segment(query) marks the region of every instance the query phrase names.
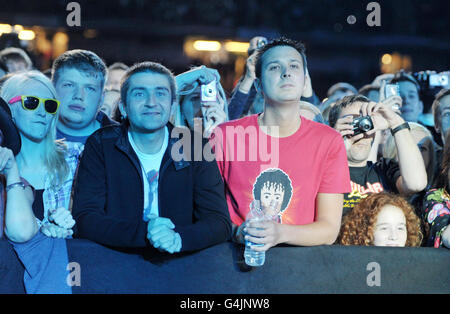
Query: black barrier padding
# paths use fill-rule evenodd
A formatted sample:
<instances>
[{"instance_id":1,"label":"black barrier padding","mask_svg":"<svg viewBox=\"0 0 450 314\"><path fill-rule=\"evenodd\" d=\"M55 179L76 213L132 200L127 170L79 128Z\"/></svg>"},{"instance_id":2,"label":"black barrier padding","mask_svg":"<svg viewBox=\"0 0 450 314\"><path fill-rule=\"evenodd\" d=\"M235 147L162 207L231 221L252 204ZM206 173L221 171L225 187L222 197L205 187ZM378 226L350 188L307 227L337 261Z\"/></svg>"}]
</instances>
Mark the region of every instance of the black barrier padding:
<instances>
[{"instance_id":1,"label":"black barrier padding","mask_svg":"<svg viewBox=\"0 0 450 314\"><path fill-rule=\"evenodd\" d=\"M21 294L25 293L24 280L24 268L17 257L11 245L5 240L0 240L0 294L4 294L8 293L15 294Z\"/></svg>"},{"instance_id":2,"label":"black barrier padding","mask_svg":"<svg viewBox=\"0 0 450 314\"><path fill-rule=\"evenodd\" d=\"M69 262L77 262L80 266L80 286L71 287L74 293L127 293L200 294L247 294L336 293L450 293L450 275L448 267L450 259L450 250L429 248L394 248L329 246L307 247L274 247L267 252L265 265L257 268L247 267L242 260L243 247L230 243L224 243L195 253L179 255L174 257L168 254L144 258L140 255L123 253L104 247L88 240L68 240ZM368 263L377 263L379 267L379 286L369 286L367 280L372 278L374 268L367 269ZM4 251L11 251L6 245L1 245L0 259L5 259ZM12 269L18 272L8 280L22 278L16 264ZM4 270L0 269L1 276L5 276ZM12 283L11 288L18 284Z\"/></svg>"},{"instance_id":3,"label":"black barrier padding","mask_svg":"<svg viewBox=\"0 0 450 314\"><path fill-rule=\"evenodd\" d=\"M422 248L388 248L366 247L324 246L312 247L274 247L267 252L265 266L250 269L243 264L242 247L229 243L220 244L202 251L177 257L154 258L149 261L139 256L120 253L87 241L71 239L68 243L69 262L78 262L81 267L81 287L73 287L73 293L162 293L219 294L328 293L450 293L450 274L448 270L450 251L446 249ZM380 286L368 286L367 279L374 269L367 270L367 265L373 262L380 264Z\"/></svg>"}]
</instances>

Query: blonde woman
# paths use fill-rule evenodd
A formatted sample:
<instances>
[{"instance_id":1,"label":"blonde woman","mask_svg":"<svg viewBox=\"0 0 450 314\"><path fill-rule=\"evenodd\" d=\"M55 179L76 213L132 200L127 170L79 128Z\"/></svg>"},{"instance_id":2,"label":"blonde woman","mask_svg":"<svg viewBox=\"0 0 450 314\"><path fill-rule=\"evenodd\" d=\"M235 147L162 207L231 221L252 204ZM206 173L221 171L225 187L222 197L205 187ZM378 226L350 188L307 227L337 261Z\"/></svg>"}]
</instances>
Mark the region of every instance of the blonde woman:
<instances>
[{"instance_id":1,"label":"blonde woman","mask_svg":"<svg viewBox=\"0 0 450 314\"><path fill-rule=\"evenodd\" d=\"M435 143L432 135L428 129L420 124L412 122L408 122L411 129L411 134L419 148L421 152L424 162L427 173L428 181L427 189L432 185L436 178L438 170ZM385 158L397 160L397 150L394 138L391 134L389 134L383 147L383 157Z\"/></svg>"},{"instance_id":2,"label":"blonde woman","mask_svg":"<svg viewBox=\"0 0 450 314\"><path fill-rule=\"evenodd\" d=\"M37 70L15 74L4 83L0 92L1 97L8 103L12 118L19 131L22 145L16 160L21 177L27 181L34 189L33 211L37 219L38 224L44 234L51 237L64 238L73 235L72 228L75 223L69 210L72 183L77 163L77 154L66 148L63 143L55 140L59 103L56 99L56 92L50 80Z\"/></svg>"}]
</instances>

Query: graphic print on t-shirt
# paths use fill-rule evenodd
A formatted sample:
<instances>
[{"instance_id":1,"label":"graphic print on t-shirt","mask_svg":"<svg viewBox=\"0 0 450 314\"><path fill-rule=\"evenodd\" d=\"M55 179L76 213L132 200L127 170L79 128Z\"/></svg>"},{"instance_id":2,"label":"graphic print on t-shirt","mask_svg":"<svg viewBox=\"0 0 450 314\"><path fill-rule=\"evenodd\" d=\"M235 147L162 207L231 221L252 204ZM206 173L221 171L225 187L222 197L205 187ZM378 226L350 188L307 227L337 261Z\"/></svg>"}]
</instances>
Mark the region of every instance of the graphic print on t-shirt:
<instances>
[{"instance_id":1,"label":"graphic print on t-shirt","mask_svg":"<svg viewBox=\"0 0 450 314\"><path fill-rule=\"evenodd\" d=\"M149 186L148 199L148 205L144 210L144 221L148 221L148 218L151 213L152 206L154 206L152 201L156 200L156 196L158 184L158 180L159 172L155 170L150 170L146 175Z\"/></svg>"},{"instance_id":2,"label":"graphic print on t-shirt","mask_svg":"<svg viewBox=\"0 0 450 314\"><path fill-rule=\"evenodd\" d=\"M344 195L343 215L351 210L357 203L371 194L379 193L385 190L380 182L375 182L373 183L367 182L365 187L359 184L351 181L351 186L352 192Z\"/></svg>"},{"instance_id":3,"label":"graphic print on t-shirt","mask_svg":"<svg viewBox=\"0 0 450 314\"><path fill-rule=\"evenodd\" d=\"M266 212L270 215L277 216L280 223L282 222L282 215L288 206L291 200L293 191L292 182L289 176L283 171L277 168L272 168L262 171L256 179L253 188L253 196L255 200L259 200L263 209L271 212ZM273 209L273 204L277 204Z\"/></svg>"}]
</instances>

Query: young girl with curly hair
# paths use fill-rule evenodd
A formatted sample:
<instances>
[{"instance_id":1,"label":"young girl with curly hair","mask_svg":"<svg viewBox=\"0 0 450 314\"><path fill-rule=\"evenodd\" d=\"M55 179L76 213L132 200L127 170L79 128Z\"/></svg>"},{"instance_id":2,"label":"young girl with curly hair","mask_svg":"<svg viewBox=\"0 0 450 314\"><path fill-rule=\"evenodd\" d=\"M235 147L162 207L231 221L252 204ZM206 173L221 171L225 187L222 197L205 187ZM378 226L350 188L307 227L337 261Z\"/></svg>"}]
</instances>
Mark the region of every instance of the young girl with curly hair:
<instances>
[{"instance_id":1,"label":"young girl with curly hair","mask_svg":"<svg viewBox=\"0 0 450 314\"><path fill-rule=\"evenodd\" d=\"M421 245L422 237L420 221L411 205L401 196L383 192L376 194L372 194L358 203L350 213L345 216L338 239L338 243L344 245L385 246L392 246L401 247L406 246L413 247Z\"/></svg>"}]
</instances>

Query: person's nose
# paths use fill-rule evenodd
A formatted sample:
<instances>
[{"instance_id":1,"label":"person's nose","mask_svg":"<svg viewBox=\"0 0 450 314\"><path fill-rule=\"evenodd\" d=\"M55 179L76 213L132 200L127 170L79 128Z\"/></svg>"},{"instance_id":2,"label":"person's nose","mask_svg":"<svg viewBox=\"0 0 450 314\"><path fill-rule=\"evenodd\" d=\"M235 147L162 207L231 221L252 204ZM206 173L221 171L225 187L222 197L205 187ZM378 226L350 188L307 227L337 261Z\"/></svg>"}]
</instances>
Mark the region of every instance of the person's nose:
<instances>
[{"instance_id":1,"label":"person's nose","mask_svg":"<svg viewBox=\"0 0 450 314\"><path fill-rule=\"evenodd\" d=\"M290 74L289 70L285 70L283 74L282 75L283 78L290 78L291 76L291 72Z\"/></svg>"},{"instance_id":2,"label":"person's nose","mask_svg":"<svg viewBox=\"0 0 450 314\"><path fill-rule=\"evenodd\" d=\"M38 116L45 117L46 114L44 102L43 104L42 100L39 104L38 108L36 109L36 113Z\"/></svg>"},{"instance_id":3,"label":"person's nose","mask_svg":"<svg viewBox=\"0 0 450 314\"><path fill-rule=\"evenodd\" d=\"M149 107L153 107L156 106L157 103L155 94L153 93L149 93L145 103L145 106Z\"/></svg>"},{"instance_id":4,"label":"person's nose","mask_svg":"<svg viewBox=\"0 0 450 314\"><path fill-rule=\"evenodd\" d=\"M74 89L73 99L79 100L83 101L85 96L84 93L84 92L83 88L82 88L78 86L77 85Z\"/></svg>"},{"instance_id":5,"label":"person's nose","mask_svg":"<svg viewBox=\"0 0 450 314\"><path fill-rule=\"evenodd\" d=\"M393 228L391 230L390 228L389 236L389 240L396 240L398 239L398 235L396 230L397 229Z\"/></svg>"}]
</instances>

